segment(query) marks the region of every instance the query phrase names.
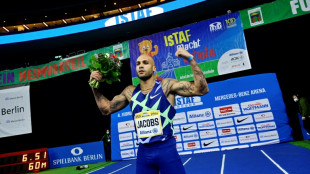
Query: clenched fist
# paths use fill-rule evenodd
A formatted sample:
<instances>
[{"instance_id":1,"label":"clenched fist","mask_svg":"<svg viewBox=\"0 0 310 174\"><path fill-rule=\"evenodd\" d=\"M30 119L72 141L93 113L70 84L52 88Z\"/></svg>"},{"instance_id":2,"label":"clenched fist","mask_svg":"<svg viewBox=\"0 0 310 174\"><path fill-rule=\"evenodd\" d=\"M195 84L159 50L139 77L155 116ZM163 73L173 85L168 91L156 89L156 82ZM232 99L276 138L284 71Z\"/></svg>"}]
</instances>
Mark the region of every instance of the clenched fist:
<instances>
[{"instance_id":1,"label":"clenched fist","mask_svg":"<svg viewBox=\"0 0 310 174\"><path fill-rule=\"evenodd\" d=\"M186 59L186 60L189 59L190 56L192 56L188 51L181 47L180 46L176 52L175 51L175 56L178 57L180 57Z\"/></svg>"}]
</instances>

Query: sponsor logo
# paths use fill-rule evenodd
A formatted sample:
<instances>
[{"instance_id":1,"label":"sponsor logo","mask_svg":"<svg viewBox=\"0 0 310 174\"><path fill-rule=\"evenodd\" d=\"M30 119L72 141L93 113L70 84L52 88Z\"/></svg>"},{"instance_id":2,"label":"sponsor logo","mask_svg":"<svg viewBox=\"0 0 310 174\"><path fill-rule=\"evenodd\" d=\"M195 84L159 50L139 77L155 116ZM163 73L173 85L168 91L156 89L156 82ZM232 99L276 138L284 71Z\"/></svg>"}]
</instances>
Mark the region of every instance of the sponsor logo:
<instances>
[{"instance_id":1,"label":"sponsor logo","mask_svg":"<svg viewBox=\"0 0 310 174\"><path fill-rule=\"evenodd\" d=\"M254 114L254 118L256 122L258 122L272 120L274 119L273 114L272 112L263 112L265 113Z\"/></svg>"},{"instance_id":2,"label":"sponsor logo","mask_svg":"<svg viewBox=\"0 0 310 174\"><path fill-rule=\"evenodd\" d=\"M229 107L225 107L219 108L221 114L222 113L232 112L233 110L232 106L227 106Z\"/></svg>"},{"instance_id":3,"label":"sponsor logo","mask_svg":"<svg viewBox=\"0 0 310 174\"><path fill-rule=\"evenodd\" d=\"M183 140L183 141L187 141L192 140L199 139L198 133L196 132L192 132L194 133L186 133L182 134Z\"/></svg>"},{"instance_id":4,"label":"sponsor logo","mask_svg":"<svg viewBox=\"0 0 310 174\"><path fill-rule=\"evenodd\" d=\"M103 162L104 158L104 154L103 143L101 142L93 142L91 143L85 143L83 144L66 146L53 148L49 148L50 166L50 168L66 167L67 166L86 164L92 163Z\"/></svg>"},{"instance_id":5,"label":"sponsor logo","mask_svg":"<svg viewBox=\"0 0 310 174\"><path fill-rule=\"evenodd\" d=\"M233 120L232 118L226 118L228 119L224 119L216 120L216 123L217 127L223 127L230 126L234 125Z\"/></svg>"},{"instance_id":6,"label":"sponsor logo","mask_svg":"<svg viewBox=\"0 0 310 174\"><path fill-rule=\"evenodd\" d=\"M83 153L83 149L80 147L76 147L71 150L71 154L75 156L81 155Z\"/></svg>"},{"instance_id":7,"label":"sponsor logo","mask_svg":"<svg viewBox=\"0 0 310 174\"><path fill-rule=\"evenodd\" d=\"M239 133L243 133L256 131L255 127L252 123L251 125L239 126L237 128L237 132Z\"/></svg>"},{"instance_id":8,"label":"sponsor logo","mask_svg":"<svg viewBox=\"0 0 310 174\"><path fill-rule=\"evenodd\" d=\"M240 123L244 121L250 117L247 117L243 119L237 119L237 123Z\"/></svg>"},{"instance_id":9,"label":"sponsor logo","mask_svg":"<svg viewBox=\"0 0 310 174\"><path fill-rule=\"evenodd\" d=\"M126 151L121 151L121 157L124 158L134 157L135 155L134 150L124 150Z\"/></svg>"},{"instance_id":10,"label":"sponsor logo","mask_svg":"<svg viewBox=\"0 0 310 174\"><path fill-rule=\"evenodd\" d=\"M240 115L241 113L239 106L239 104L231 104L231 105L216 107L213 108L213 111L215 118L221 118L231 116Z\"/></svg>"},{"instance_id":11,"label":"sponsor logo","mask_svg":"<svg viewBox=\"0 0 310 174\"><path fill-rule=\"evenodd\" d=\"M124 14L113 17L109 19L105 22L105 26L107 27L120 24L129 22L137 20L142 19L153 16L163 13L164 13L164 9L161 7L152 7L150 8L149 8Z\"/></svg>"},{"instance_id":12,"label":"sponsor logo","mask_svg":"<svg viewBox=\"0 0 310 174\"><path fill-rule=\"evenodd\" d=\"M236 134L235 128L233 127L229 127L231 128L218 129L218 132L219 136L223 136Z\"/></svg>"},{"instance_id":13,"label":"sponsor logo","mask_svg":"<svg viewBox=\"0 0 310 174\"><path fill-rule=\"evenodd\" d=\"M225 20L227 28L231 28L237 26L236 22L236 18L229 18Z\"/></svg>"},{"instance_id":14,"label":"sponsor logo","mask_svg":"<svg viewBox=\"0 0 310 174\"><path fill-rule=\"evenodd\" d=\"M186 117L185 112L180 112L182 113L177 113L174 118L173 120L173 124L180 124L188 122L187 121Z\"/></svg>"},{"instance_id":15,"label":"sponsor logo","mask_svg":"<svg viewBox=\"0 0 310 174\"><path fill-rule=\"evenodd\" d=\"M251 115L246 115L244 116L234 117L234 118L236 125L245 124L249 123L253 123L253 119Z\"/></svg>"},{"instance_id":16,"label":"sponsor logo","mask_svg":"<svg viewBox=\"0 0 310 174\"><path fill-rule=\"evenodd\" d=\"M261 7L259 7L254 9L248 10L249 21L251 26L254 26L259 25L264 23L263 17L261 9Z\"/></svg>"},{"instance_id":17,"label":"sponsor logo","mask_svg":"<svg viewBox=\"0 0 310 174\"><path fill-rule=\"evenodd\" d=\"M195 147L196 145L196 143L194 142L190 142L192 143L187 143L187 146L190 147Z\"/></svg>"},{"instance_id":18,"label":"sponsor logo","mask_svg":"<svg viewBox=\"0 0 310 174\"><path fill-rule=\"evenodd\" d=\"M129 121L119 122L118 125L118 132L122 133L120 132L134 131L135 129L134 123L133 120L131 120Z\"/></svg>"},{"instance_id":19,"label":"sponsor logo","mask_svg":"<svg viewBox=\"0 0 310 174\"><path fill-rule=\"evenodd\" d=\"M134 145L132 141L128 141L124 142L121 142L120 145L120 149L124 149L133 148Z\"/></svg>"},{"instance_id":20,"label":"sponsor logo","mask_svg":"<svg viewBox=\"0 0 310 174\"><path fill-rule=\"evenodd\" d=\"M221 146L227 145L238 144L237 137L233 136L231 137L220 138L220 142Z\"/></svg>"},{"instance_id":21,"label":"sponsor logo","mask_svg":"<svg viewBox=\"0 0 310 174\"><path fill-rule=\"evenodd\" d=\"M218 146L218 142L217 139L212 139L214 140L210 140L202 142L203 147L213 147Z\"/></svg>"},{"instance_id":22,"label":"sponsor logo","mask_svg":"<svg viewBox=\"0 0 310 174\"><path fill-rule=\"evenodd\" d=\"M256 112L267 111L267 110L271 110L270 104L268 99L262 99L258 100L246 102L241 103L241 107L244 114Z\"/></svg>"},{"instance_id":23,"label":"sponsor logo","mask_svg":"<svg viewBox=\"0 0 310 174\"><path fill-rule=\"evenodd\" d=\"M212 113L210 112L212 112L210 108L206 108L208 109L196 110L187 112L188 117L188 121L191 122L196 122L200 121L209 120L213 118Z\"/></svg>"},{"instance_id":24,"label":"sponsor logo","mask_svg":"<svg viewBox=\"0 0 310 174\"><path fill-rule=\"evenodd\" d=\"M158 96L159 94L159 93L153 96L150 96L150 99L152 99Z\"/></svg>"},{"instance_id":25,"label":"sponsor logo","mask_svg":"<svg viewBox=\"0 0 310 174\"><path fill-rule=\"evenodd\" d=\"M279 139L279 136L277 131L275 130L273 131L263 132L259 133L259 137L260 141L270 140L275 139Z\"/></svg>"},{"instance_id":26,"label":"sponsor logo","mask_svg":"<svg viewBox=\"0 0 310 174\"><path fill-rule=\"evenodd\" d=\"M227 133L231 132L231 129L222 129L222 133Z\"/></svg>"},{"instance_id":27,"label":"sponsor logo","mask_svg":"<svg viewBox=\"0 0 310 174\"><path fill-rule=\"evenodd\" d=\"M136 140L134 140L134 143L135 147L139 147L139 142Z\"/></svg>"},{"instance_id":28,"label":"sponsor logo","mask_svg":"<svg viewBox=\"0 0 310 174\"><path fill-rule=\"evenodd\" d=\"M175 99L175 109L185 108L190 107L196 106L203 105L203 103L201 99L202 98L197 96L193 97L182 97L177 95Z\"/></svg>"},{"instance_id":29,"label":"sponsor logo","mask_svg":"<svg viewBox=\"0 0 310 174\"><path fill-rule=\"evenodd\" d=\"M182 141L181 136L180 134L175 134L174 136L177 142L178 142Z\"/></svg>"},{"instance_id":30,"label":"sponsor logo","mask_svg":"<svg viewBox=\"0 0 310 174\"><path fill-rule=\"evenodd\" d=\"M237 138L239 138L239 142L241 143L245 143L256 142L258 141L258 138L256 133L253 134L241 135Z\"/></svg>"},{"instance_id":31,"label":"sponsor logo","mask_svg":"<svg viewBox=\"0 0 310 174\"><path fill-rule=\"evenodd\" d=\"M176 147L177 151L182 151L183 150L183 146L182 143L176 143Z\"/></svg>"},{"instance_id":32,"label":"sponsor logo","mask_svg":"<svg viewBox=\"0 0 310 174\"><path fill-rule=\"evenodd\" d=\"M200 144L199 141L196 141L192 142L184 143L184 150L188 150L200 148Z\"/></svg>"},{"instance_id":33,"label":"sponsor logo","mask_svg":"<svg viewBox=\"0 0 310 174\"><path fill-rule=\"evenodd\" d=\"M209 122L204 122L198 123L198 129L201 130L206 129L210 129L215 128L215 124L214 121L207 121Z\"/></svg>"},{"instance_id":34,"label":"sponsor logo","mask_svg":"<svg viewBox=\"0 0 310 174\"><path fill-rule=\"evenodd\" d=\"M222 30L222 23L220 22L213 22L215 23L211 23L209 26L210 30L210 32L214 32L217 31Z\"/></svg>"},{"instance_id":35,"label":"sponsor logo","mask_svg":"<svg viewBox=\"0 0 310 174\"><path fill-rule=\"evenodd\" d=\"M193 124L191 124L181 125L182 132L193 131L197 130L197 127L195 123Z\"/></svg>"},{"instance_id":36,"label":"sponsor logo","mask_svg":"<svg viewBox=\"0 0 310 174\"><path fill-rule=\"evenodd\" d=\"M272 129L276 129L276 125L275 122L264 122L266 123L262 123L256 124L258 132L259 131L268 130Z\"/></svg>"},{"instance_id":37,"label":"sponsor logo","mask_svg":"<svg viewBox=\"0 0 310 174\"><path fill-rule=\"evenodd\" d=\"M119 134L119 141L123 141L132 139L133 137L132 138L132 133L125 133L123 134Z\"/></svg>"},{"instance_id":38,"label":"sponsor logo","mask_svg":"<svg viewBox=\"0 0 310 174\"><path fill-rule=\"evenodd\" d=\"M192 126L193 128L193 125L188 127L183 127L184 132L185 131L191 128Z\"/></svg>"},{"instance_id":39,"label":"sponsor logo","mask_svg":"<svg viewBox=\"0 0 310 174\"><path fill-rule=\"evenodd\" d=\"M206 131L200 131L200 137L201 139L215 137L217 136L216 130L208 130Z\"/></svg>"},{"instance_id":40,"label":"sponsor logo","mask_svg":"<svg viewBox=\"0 0 310 174\"><path fill-rule=\"evenodd\" d=\"M174 128L174 133L179 133L180 131L180 127L178 126L174 126L173 130Z\"/></svg>"},{"instance_id":41,"label":"sponsor logo","mask_svg":"<svg viewBox=\"0 0 310 174\"><path fill-rule=\"evenodd\" d=\"M151 116L146 112L142 114L142 118L143 117Z\"/></svg>"}]
</instances>

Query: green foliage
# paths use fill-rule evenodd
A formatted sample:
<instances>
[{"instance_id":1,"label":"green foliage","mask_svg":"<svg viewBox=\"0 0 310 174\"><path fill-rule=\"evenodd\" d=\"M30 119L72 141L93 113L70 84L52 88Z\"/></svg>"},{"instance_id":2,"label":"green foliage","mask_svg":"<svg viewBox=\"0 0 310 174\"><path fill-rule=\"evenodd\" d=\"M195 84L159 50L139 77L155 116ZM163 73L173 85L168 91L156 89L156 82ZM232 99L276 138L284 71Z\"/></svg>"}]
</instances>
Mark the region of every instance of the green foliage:
<instances>
[{"instance_id":1,"label":"green foliage","mask_svg":"<svg viewBox=\"0 0 310 174\"><path fill-rule=\"evenodd\" d=\"M121 74L120 69L122 65L122 64L119 59L112 54L106 53L105 54L99 53L98 56L91 56L90 61L89 59L90 65L87 67L89 68L91 72L96 71L98 71L102 73L102 78L100 82L104 82L108 84L112 84L113 82L120 81L120 76ZM99 86L99 82L94 79L93 79L88 83L94 88L98 88Z\"/></svg>"}]
</instances>

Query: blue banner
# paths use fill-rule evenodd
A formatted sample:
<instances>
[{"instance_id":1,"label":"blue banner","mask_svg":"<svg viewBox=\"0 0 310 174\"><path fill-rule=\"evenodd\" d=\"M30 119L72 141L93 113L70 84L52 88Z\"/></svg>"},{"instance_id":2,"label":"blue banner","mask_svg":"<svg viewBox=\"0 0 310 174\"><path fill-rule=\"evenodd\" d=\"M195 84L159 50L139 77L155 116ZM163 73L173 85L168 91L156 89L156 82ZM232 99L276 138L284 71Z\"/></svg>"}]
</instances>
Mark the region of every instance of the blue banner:
<instances>
[{"instance_id":1,"label":"blue banner","mask_svg":"<svg viewBox=\"0 0 310 174\"><path fill-rule=\"evenodd\" d=\"M292 133L282 96L282 93L275 74L271 73L236 78L209 84L210 92L203 96L185 97L176 96L175 105L177 113L174 119L174 135L177 141L177 149L180 154L189 154L240 148L245 148L267 144L284 142L293 140L291 133ZM119 160L131 158L136 158L136 154L138 146L136 137L135 128L132 115L129 107L119 112L112 114L111 122L112 144L112 160Z\"/></svg>"},{"instance_id":2,"label":"blue banner","mask_svg":"<svg viewBox=\"0 0 310 174\"><path fill-rule=\"evenodd\" d=\"M0 44L6 44L19 42L30 41L39 39L43 39L61 36L78 33L85 32L112 26L134 21L151 17L157 15L176 10L192 5L205 1L205 0L176 0L156 6L128 13L126 13L113 17L79 24L66 26L57 28L41 30L39 31L35 31L24 33L12 34L8 35L0 36Z\"/></svg>"},{"instance_id":3,"label":"blue banner","mask_svg":"<svg viewBox=\"0 0 310 174\"><path fill-rule=\"evenodd\" d=\"M199 64L199 65L206 77L210 77L250 69L251 65L249 59L239 12L237 12L197 23L188 25L170 30L135 39L129 41L130 54L131 70L133 81L133 85L137 85L139 82L136 72L136 61L139 56L145 54L149 55L154 59L157 70L157 76L164 78L172 78L180 80L193 80L192 72L188 62L175 56L175 53L178 47L182 47L191 53Z\"/></svg>"},{"instance_id":4,"label":"blue banner","mask_svg":"<svg viewBox=\"0 0 310 174\"><path fill-rule=\"evenodd\" d=\"M50 165L50 168L54 168L72 166L77 165L88 164L92 163L105 162L105 157L104 153L103 142L102 141L98 141L98 142L87 143L74 145L59 147L54 148L50 148L48 149Z\"/></svg>"},{"instance_id":5,"label":"blue banner","mask_svg":"<svg viewBox=\"0 0 310 174\"><path fill-rule=\"evenodd\" d=\"M310 135L304 127L304 123L302 119L302 115L301 117L300 113L298 113L299 122L301 127L301 131L303 136L303 139L306 140L310 139Z\"/></svg>"}]
</instances>

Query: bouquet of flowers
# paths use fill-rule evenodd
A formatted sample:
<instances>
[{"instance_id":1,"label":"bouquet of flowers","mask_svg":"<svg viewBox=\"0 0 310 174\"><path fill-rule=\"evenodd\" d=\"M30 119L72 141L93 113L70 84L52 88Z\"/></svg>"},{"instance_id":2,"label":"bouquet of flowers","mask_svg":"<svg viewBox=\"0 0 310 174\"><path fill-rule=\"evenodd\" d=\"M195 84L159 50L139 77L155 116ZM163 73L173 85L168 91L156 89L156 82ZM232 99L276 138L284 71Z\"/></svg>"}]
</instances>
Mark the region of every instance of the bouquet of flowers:
<instances>
[{"instance_id":1,"label":"bouquet of flowers","mask_svg":"<svg viewBox=\"0 0 310 174\"><path fill-rule=\"evenodd\" d=\"M120 76L121 74L120 69L122 65L122 64L118 58L114 55L109 53L100 53L92 56L89 61L90 63L91 64L87 67L90 69L90 72L97 71L101 72L103 76L100 82L105 82L108 84L112 84L112 82L119 81L120 81L119 75ZM93 78L90 82L89 80L89 85L94 88L98 88L99 86L99 82L94 79Z\"/></svg>"}]
</instances>

